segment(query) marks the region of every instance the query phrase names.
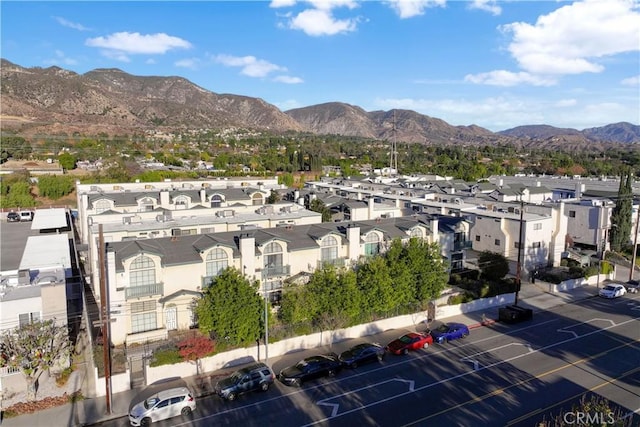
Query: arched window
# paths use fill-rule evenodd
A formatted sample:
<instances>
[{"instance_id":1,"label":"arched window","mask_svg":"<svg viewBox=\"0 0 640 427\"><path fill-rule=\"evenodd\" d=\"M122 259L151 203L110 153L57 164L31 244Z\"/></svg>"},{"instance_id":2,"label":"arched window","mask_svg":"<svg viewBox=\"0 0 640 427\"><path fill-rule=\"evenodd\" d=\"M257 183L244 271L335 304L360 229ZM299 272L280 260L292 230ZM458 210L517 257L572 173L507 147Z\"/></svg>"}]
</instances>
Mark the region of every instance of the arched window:
<instances>
[{"instance_id":1,"label":"arched window","mask_svg":"<svg viewBox=\"0 0 640 427\"><path fill-rule=\"evenodd\" d=\"M262 194L260 193L256 193L252 195L252 205L263 205L264 203L264 198Z\"/></svg>"},{"instance_id":2,"label":"arched window","mask_svg":"<svg viewBox=\"0 0 640 427\"><path fill-rule=\"evenodd\" d=\"M108 210L111 209L111 202L107 200L102 199L97 201L96 201L94 206L96 214L99 214Z\"/></svg>"},{"instance_id":3,"label":"arched window","mask_svg":"<svg viewBox=\"0 0 640 427\"><path fill-rule=\"evenodd\" d=\"M189 199L187 196L181 195L177 196L174 200L174 204L177 210L178 209L188 209L189 205Z\"/></svg>"},{"instance_id":4,"label":"arched window","mask_svg":"<svg viewBox=\"0 0 640 427\"><path fill-rule=\"evenodd\" d=\"M211 203L211 207L221 207L223 202L223 200L222 196L218 194L214 194L211 198L210 203Z\"/></svg>"},{"instance_id":5,"label":"arched window","mask_svg":"<svg viewBox=\"0 0 640 427\"><path fill-rule=\"evenodd\" d=\"M149 197L144 197L138 202L139 210L139 211L143 212L147 211L151 211L154 209L155 203L154 199L153 199Z\"/></svg>"},{"instance_id":6,"label":"arched window","mask_svg":"<svg viewBox=\"0 0 640 427\"><path fill-rule=\"evenodd\" d=\"M138 256L131 264L129 270L130 286L139 286L155 284L156 283L155 270L155 264L151 258L147 256Z\"/></svg>"},{"instance_id":7,"label":"arched window","mask_svg":"<svg viewBox=\"0 0 640 427\"><path fill-rule=\"evenodd\" d=\"M423 234L422 230L418 227L414 227L412 230L411 228L410 237L422 239L424 237Z\"/></svg>"},{"instance_id":8,"label":"arched window","mask_svg":"<svg viewBox=\"0 0 640 427\"><path fill-rule=\"evenodd\" d=\"M219 248L215 248L208 253L206 259L206 276L211 277L218 276L224 269L228 267L228 258L227 254L224 250Z\"/></svg>"},{"instance_id":9,"label":"arched window","mask_svg":"<svg viewBox=\"0 0 640 427\"><path fill-rule=\"evenodd\" d=\"M283 273L283 250L280 244L275 242L271 242L265 246L263 253L264 267L270 275Z\"/></svg>"},{"instance_id":10,"label":"arched window","mask_svg":"<svg viewBox=\"0 0 640 427\"><path fill-rule=\"evenodd\" d=\"M377 233L371 232L366 236L365 245L365 256L377 255L380 251L380 239Z\"/></svg>"},{"instance_id":11,"label":"arched window","mask_svg":"<svg viewBox=\"0 0 640 427\"><path fill-rule=\"evenodd\" d=\"M332 261L338 258L338 243L337 239L333 236L328 236L323 239L321 245L321 260L324 262L328 261Z\"/></svg>"}]
</instances>

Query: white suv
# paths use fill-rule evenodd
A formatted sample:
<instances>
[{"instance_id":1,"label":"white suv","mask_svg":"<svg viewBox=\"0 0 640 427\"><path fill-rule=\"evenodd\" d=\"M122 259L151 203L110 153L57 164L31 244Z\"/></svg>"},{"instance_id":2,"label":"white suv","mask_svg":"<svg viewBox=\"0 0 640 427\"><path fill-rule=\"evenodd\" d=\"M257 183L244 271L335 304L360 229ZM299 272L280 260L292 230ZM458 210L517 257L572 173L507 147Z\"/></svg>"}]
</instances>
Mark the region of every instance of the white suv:
<instances>
[{"instance_id":1,"label":"white suv","mask_svg":"<svg viewBox=\"0 0 640 427\"><path fill-rule=\"evenodd\" d=\"M148 426L153 422L168 419L180 415L189 416L196 407L195 400L190 390L186 387L177 387L158 392L142 401L134 404L129 414L129 421L132 426Z\"/></svg>"}]
</instances>

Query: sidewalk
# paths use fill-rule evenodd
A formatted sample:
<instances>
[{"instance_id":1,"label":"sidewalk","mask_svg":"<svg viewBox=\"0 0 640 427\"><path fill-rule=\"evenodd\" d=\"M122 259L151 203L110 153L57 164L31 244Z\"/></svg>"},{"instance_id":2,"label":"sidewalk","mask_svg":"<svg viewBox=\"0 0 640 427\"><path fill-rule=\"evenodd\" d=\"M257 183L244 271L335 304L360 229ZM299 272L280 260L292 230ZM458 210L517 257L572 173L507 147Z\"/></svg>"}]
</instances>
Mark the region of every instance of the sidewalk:
<instances>
[{"instance_id":1,"label":"sidewalk","mask_svg":"<svg viewBox=\"0 0 640 427\"><path fill-rule=\"evenodd\" d=\"M3 427L51 427L66 426L71 427L86 426L109 420L127 416L131 400L139 393L141 389L135 389L113 394L111 403L112 413L107 415L106 397L87 399L71 404L67 404L32 414L28 414L6 419L0 421ZM585 286L566 291L553 294L547 292L549 284L537 280L535 284L523 283L518 296L518 305L533 309L534 313L552 308L564 304L588 298L597 295L597 289L593 286ZM481 327L495 322L498 317L498 307L492 309L453 316L445 320L467 324L471 329ZM204 375L183 378L198 397L209 395L213 393L213 387L220 373L212 372ZM369 337L375 342L375 336Z\"/></svg>"}]
</instances>

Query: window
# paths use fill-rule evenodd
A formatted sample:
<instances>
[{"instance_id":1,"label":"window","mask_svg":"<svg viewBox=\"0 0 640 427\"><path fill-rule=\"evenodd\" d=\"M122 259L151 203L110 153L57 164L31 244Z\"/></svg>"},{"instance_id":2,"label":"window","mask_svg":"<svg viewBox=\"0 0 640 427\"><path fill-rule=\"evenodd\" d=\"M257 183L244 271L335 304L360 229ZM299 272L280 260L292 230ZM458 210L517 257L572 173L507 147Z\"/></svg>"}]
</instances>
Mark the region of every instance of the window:
<instances>
[{"instance_id":1,"label":"window","mask_svg":"<svg viewBox=\"0 0 640 427\"><path fill-rule=\"evenodd\" d=\"M188 209L189 205L189 199L187 196L181 195L177 196L174 200L174 204L177 210L178 209Z\"/></svg>"},{"instance_id":2,"label":"window","mask_svg":"<svg viewBox=\"0 0 640 427\"><path fill-rule=\"evenodd\" d=\"M321 252L321 261L330 261L334 260L338 258L338 243L336 238L332 236L328 236L322 240L321 247L322 245Z\"/></svg>"},{"instance_id":3,"label":"window","mask_svg":"<svg viewBox=\"0 0 640 427\"><path fill-rule=\"evenodd\" d=\"M208 277L217 276L226 268L228 267L228 258L227 253L223 250L219 248L215 248L209 252L206 258L206 274Z\"/></svg>"},{"instance_id":4,"label":"window","mask_svg":"<svg viewBox=\"0 0 640 427\"><path fill-rule=\"evenodd\" d=\"M416 227L411 230L410 237L421 238L419 239L423 238L423 234L421 229L417 227Z\"/></svg>"},{"instance_id":5,"label":"window","mask_svg":"<svg viewBox=\"0 0 640 427\"><path fill-rule=\"evenodd\" d=\"M480 235L476 235L475 237L475 241L480 242L481 238Z\"/></svg>"},{"instance_id":6,"label":"window","mask_svg":"<svg viewBox=\"0 0 640 427\"><path fill-rule=\"evenodd\" d=\"M535 250L536 249L541 247L541 242L533 242L532 246Z\"/></svg>"},{"instance_id":7,"label":"window","mask_svg":"<svg viewBox=\"0 0 640 427\"><path fill-rule=\"evenodd\" d=\"M372 232L367 235L365 242L365 256L377 255L380 251L380 240L378 234Z\"/></svg>"},{"instance_id":8,"label":"window","mask_svg":"<svg viewBox=\"0 0 640 427\"><path fill-rule=\"evenodd\" d=\"M496 246L500 246L501 244L501 243L500 239L496 239L495 238L494 243Z\"/></svg>"},{"instance_id":9,"label":"window","mask_svg":"<svg viewBox=\"0 0 640 427\"><path fill-rule=\"evenodd\" d=\"M514 242L514 247L517 249L521 247L520 242Z\"/></svg>"},{"instance_id":10,"label":"window","mask_svg":"<svg viewBox=\"0 0 640 427\"><path fill-rule=\"evenodd\" d=\"M272 242L267 244L264 251L264 266L268 271L269 273L278 274L282 270L283 262L282 246L276 242Z\"/></svg>"},{"instance_id":11,"label":"window","mask_svg":"<svg viewBox=\"0 0 640 427\"><path fill-rule=\"evenodd\" d=\"M572 210L570 211L569 212L569 217L571 218L575 218L576 214L576 211Z\"/></svg>"},{"instance_id":12,"label":"window","mask_svg":"<svg viewBox=\"0 0 640 427\"><path fill-rule=\"evenodd\" d=\"M221 207L222 205L223 200L221 196L217 194L215 194L211 197L210 204L211 202L211 207Z\"/></svg>"},{"instance_id":13,"label":"window","mask_svg":"<svg viewBox=\"0 0 640 427\"><path fill-rule=\"evenodd\" d=\"M142 212L153 211L154 207L154 202L153 198L145 197L140 200L138 204L139 208L139 211Z\"/></svg>"},{"instance_id":14,"label":"window","mask_svg":"<svg viewBox=\"0 0 640 427\"><path fill-rule=\"evenodd\" d=\"M542 228L542 224L540 223L535 223L533 227L534 230L541 230Z\"/></svg>"},{"instance_id":15,"label":"window","mask_svg":"<svg viewBox=\"0 0 640 427\"><path fill-rule=\"evenodd\" d=\"M38 312L30 312L32 313L27 313L19 314L19 326L22 327L31 323L36 322L40 320L40 313Z\"/></svg>"},{"instance_id":16,"label":"window","mask_svg":"<svg viewBox=\"0 0 640 427\"><path fill-rule=\"evenodd\" d=\"M252 196L252 205L262 205L264 204L263 200L264 200L263 196L261 193L257 193L253 195Z\"/></svg>"},{"instance_id":17,"label":"window","mask_svg":"<svg viewBox=\"0 0 640 427\"><path fill-rule=\"evenodd\" d=\"M141 286L154 284L156 283L155 270L155 264L152 259L146 256L139 256L131 263L129 275L130 286Z\"/></svg>"},{"instance_id":18,"label":"window","mask_svg":"<svg viewBox=\"0 0 640 427\"><path fill-rule=\"evenodd\" d=\"M149 301L135 302L131 304L131 329L132 333L138 333L157 329L156 300L151 300Z\"/></svg>"},{"instance_id":19,"label":"window","mask_svg":"<svg viewBox=\"0 0 640 427\"><path fill-rule=\"evenodd\" d=\"M96 214L99 214L108 210L111 209L111 203L107 200L101 199L96 202L94 206Z\"/></svg>"}]
</instances>

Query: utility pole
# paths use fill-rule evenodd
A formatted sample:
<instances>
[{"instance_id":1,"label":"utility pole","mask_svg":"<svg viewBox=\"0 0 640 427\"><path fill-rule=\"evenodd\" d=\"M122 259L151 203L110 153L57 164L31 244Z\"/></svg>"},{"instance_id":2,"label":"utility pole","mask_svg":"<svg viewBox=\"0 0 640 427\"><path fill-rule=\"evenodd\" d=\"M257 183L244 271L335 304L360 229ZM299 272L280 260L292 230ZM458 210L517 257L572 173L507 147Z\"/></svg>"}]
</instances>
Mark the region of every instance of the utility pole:
<instances>
[{"instance_id":1,"label":"utility pole","mask_svg":"<svg viewBox=\"0 0 640 427\"><path fill-rule=\"evenodd\" d=\"M109 307L106 282L106 272L105 249L103 230L103 225L99 223L99 244L100 286L101 324L103 344L103 359L105 379L106 395L106 410L108 416L112 413L111 398L111 349Z\"/></svg>"},{"instance_id":2,"label":"utility pole","mask_svg":"<svg viewBox=\"0 0 640 427\"><path fill-rule=\"evenodd\" d=\"M633 274L635 269L636 257L637 248L638 234L638 229L640 222L640 205L636 213L636 221L634 233L634 239L633 248L632 263L630 267L629 280L629 281L633 280Z\"/></svg>"},{"instance_id":3,"label":"utility pole","mask_svg":"<svg viewBox=\"0 0 640 427\"><path fill-rule=\"evenodd\" d=\"M523 215L524 205L523 196L521 193L520 198L520 209L519 232L519 241L517 255L516 281L515 285L516 285L515 299L514 304L517 305L518 301L519 292L521 287L521 259L523 243Z\"/></svg>"}]
</instances>

